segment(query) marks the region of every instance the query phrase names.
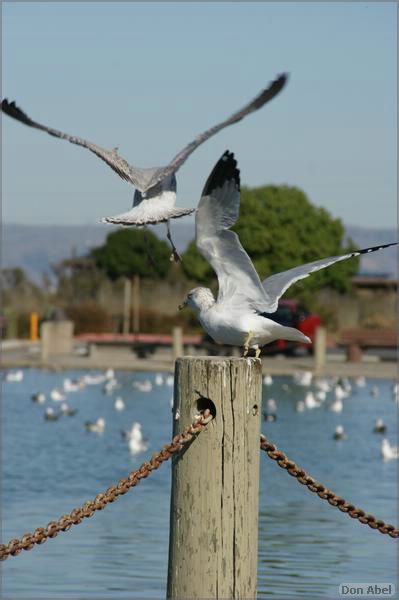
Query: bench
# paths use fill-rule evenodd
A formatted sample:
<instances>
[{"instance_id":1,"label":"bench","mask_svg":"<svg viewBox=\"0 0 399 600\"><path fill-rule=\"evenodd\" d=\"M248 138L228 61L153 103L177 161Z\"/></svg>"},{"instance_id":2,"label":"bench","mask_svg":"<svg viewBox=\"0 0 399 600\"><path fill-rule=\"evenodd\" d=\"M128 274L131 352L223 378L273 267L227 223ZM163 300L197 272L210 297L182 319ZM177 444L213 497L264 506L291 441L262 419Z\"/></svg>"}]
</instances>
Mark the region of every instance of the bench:
<instances>
[{"instance_id":1,"label":"bench","mask_svg":"<svg viewBox=\"0 0 399 600\"><path fill-rule=\"evenodd\" d=\"M362 350L379 348L396 348L398 344L398 333L394 329L386 328L366 328L356 327L342 330L337 344L346 348L347 360L351 362L357 362L361 360L362 356Z\"/></svg>"}]
</instances>

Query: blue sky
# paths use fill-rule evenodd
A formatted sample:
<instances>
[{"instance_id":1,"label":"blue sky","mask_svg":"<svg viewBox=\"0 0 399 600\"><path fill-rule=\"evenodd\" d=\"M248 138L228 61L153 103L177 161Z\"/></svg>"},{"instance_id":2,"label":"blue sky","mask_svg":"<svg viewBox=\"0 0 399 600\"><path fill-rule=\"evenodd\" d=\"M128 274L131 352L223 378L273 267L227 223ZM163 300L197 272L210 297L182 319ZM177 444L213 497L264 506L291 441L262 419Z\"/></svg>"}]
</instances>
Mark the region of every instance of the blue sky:
<instances>
[{"instance_id":1,"label":"blue sky","mask_svg":"<svg viewBox=\"0 0 399 600\"><path fill-rule=\"evenodd\" d=\"M291 80L281 95L266 107L209 140L192 155L178 173L178 205L196 206L205 180L215 162L227 148L236 153L245 185L286 184L302 187L313 203L322 206L346 223L374 227L396 226L396 140L397 136L396 45L396 4L392 2L328 3L323 2L239 3L63 3L7 2L3 4L2 96L14 100L34 119L108 148L118 147L121 155L136 166L164 165L198 133L234 112L258 93L275 75L287 70ZM3 117L3 191L2 195L3 223L82 224L95 223L103 216L125 211L131 206L134 189L89 152Z\"/></svg>"}]
</instances>

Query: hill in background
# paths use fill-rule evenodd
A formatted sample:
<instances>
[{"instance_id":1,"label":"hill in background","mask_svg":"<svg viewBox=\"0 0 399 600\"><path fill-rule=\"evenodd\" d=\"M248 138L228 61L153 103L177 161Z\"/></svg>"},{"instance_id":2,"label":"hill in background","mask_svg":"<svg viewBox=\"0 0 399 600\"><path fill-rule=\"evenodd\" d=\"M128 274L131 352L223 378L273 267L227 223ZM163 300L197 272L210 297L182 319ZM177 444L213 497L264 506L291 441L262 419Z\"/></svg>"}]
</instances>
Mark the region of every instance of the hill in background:
<instances>
[{"instance_id":1,"label":"hill in background","mask_svg":"<svg viewBox=\"0 0 399 600\"><path fill-rule=\"evenodd\" d=\"M48 226L4 224L2 228L1 268L14 267L21 267L33 281L40 283L44 273L51 276L51 265L73 255L77 256L85 254L93 247L102 245L106 237L114 228L110 226L98 224L88 225L60 225ZM396 278L398 277L398 257L396 248L391 248L382 252L362 257L360 271L364 273L383 274ZM365 228L354 226L346 226L346 233L361 248L395 241L398 236L396 229L383 229ZM178 250L182 253L194 236L194 221L187 219L183 222L172 222L172 234ZM159 225L153 229L159 237L166 240L166 229L164 225Z\"/></svg>"}]
</instances>

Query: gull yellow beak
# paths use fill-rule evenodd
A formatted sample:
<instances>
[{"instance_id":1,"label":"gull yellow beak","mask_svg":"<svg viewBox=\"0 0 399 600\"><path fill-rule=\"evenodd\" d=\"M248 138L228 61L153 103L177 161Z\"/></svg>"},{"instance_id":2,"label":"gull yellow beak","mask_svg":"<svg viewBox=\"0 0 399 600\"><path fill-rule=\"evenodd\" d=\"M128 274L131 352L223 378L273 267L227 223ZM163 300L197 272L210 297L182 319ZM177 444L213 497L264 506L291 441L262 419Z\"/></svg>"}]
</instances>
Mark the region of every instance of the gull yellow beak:
<instances>
[{"instance_id":1,"label":"gull yellow beak","mask_svg":"<svg viewBox=\"0 0 399 600\"><path fill-rule=\"evenodd\" d=\"M178 307L178 310L182 310L186 305L187 304L187 300L185 300L185 301L181 303Z\"/></svg>"}]
</instances>

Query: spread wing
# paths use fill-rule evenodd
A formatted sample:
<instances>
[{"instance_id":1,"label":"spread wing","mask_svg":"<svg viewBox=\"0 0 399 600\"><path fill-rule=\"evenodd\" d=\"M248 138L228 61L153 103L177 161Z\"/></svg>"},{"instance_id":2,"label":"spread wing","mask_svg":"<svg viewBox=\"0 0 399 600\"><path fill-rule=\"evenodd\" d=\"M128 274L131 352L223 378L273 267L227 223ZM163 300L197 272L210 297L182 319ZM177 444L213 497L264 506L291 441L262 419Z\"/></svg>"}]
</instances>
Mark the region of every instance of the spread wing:
<instances>
[{"instance_id":1,"label":"spread wing","mask_svg":"<svg viewBox=\"0 0 399 600\"><path fill-rule=\"evenodd\" d=\"M265 89L249 103L225 120L200 134L180 152L178 153L166 167L159 169L151 183L155 184L162 179L177 171L196 148L224 128L241 120L249 114L257 110L274 98L284 87L288 78L287 74L283 74L278 77Z\"/></svg>"},{"instance_id":2,"label":"spread wing","mask_svg":"<svg viewBox=\"0 0 399 600\"><path fill-rule=\"evenodd\" d=\"M317 271L325 268L337 262L361 255L373 252L398 244L398 242L392 243L368 248L341 255L326 258L305 264L271 276L264 280L262 284L269 299L268 305L265 312L271 313L277 310L279 299L291 285Z\"/></svg>"},{"instance_id":3,"label":"spread wing","mask_svg":"<svg viewBox=\"0 0 399 600\"><path fill-rule=\"evenodd\" d=\"M239 214L240 192L240 176L236 161L233 154L226 151L213 169L205 185L196 215L196 243L199 250L217 274L219 286L218 301L224 304L247 306L255 310L264 311L267 298L257 273L249 257L241 245L238 235L228 229L236 222Z\"/></svg>"},{"instance_id":4,"label":"spread wing","mask_svg":"<svg viewBox=\"0 0 399 600\"><path fill-rule=\"evenodd\" d=\"M123 158L119 156L116 149L109 151L102 148L84 139L69 135L36 122L26 115L14 102L10 102L5 98L1 104L1 108L2 112L28 126L44 131L53 136L70 142L77 145L88 149L110 166L120 177L140 189L143 184L143 174L137 169L129 165Z\"/></svg>"}]
</instances>

